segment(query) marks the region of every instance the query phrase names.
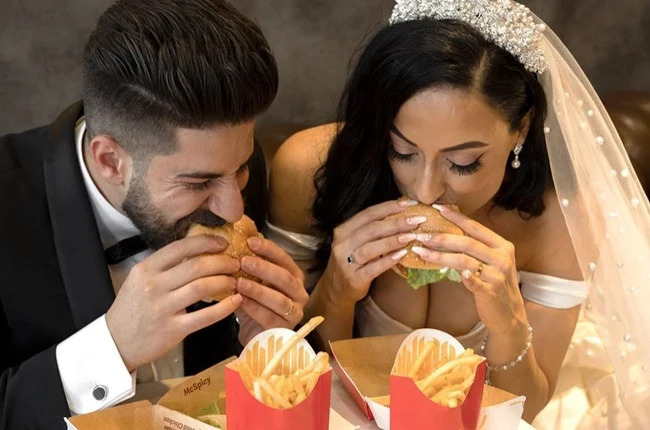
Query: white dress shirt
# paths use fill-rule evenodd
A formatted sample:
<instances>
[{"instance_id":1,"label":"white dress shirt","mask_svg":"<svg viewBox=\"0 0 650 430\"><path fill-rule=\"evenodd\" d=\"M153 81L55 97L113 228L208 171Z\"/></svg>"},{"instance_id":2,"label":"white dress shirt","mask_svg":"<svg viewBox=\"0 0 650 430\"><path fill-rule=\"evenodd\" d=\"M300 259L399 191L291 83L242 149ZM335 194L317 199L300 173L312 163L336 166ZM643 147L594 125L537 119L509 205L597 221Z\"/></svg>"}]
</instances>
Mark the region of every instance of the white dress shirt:
<instances>
[{"instance_id":1,"label":"white dress shirt","mask_svg":"<svg viewBox=\"0 0 650 430\"><path fill-rule=\"evenodd\" d=\"M107 326L105 314L96 320L58 345L56 349L56 358L63 387L69 408L73 414L83 414L112 406L135 395L136 372L129 374ZM83 153L83 143L86 126L85 121L82 117L75 127L75 139L80 168L91 203L103 247L107 249L122 240L139 234L139 231L129 218L120 212L109 203L94 183L85 164ZM183 349L182 343L164 357L150 364L137 368L137 382L143 382L180 377L184 376ZM108 266L114 290L117 293L133 267L151 254L152 250L146 250L117 264Z\"/></svg>"}]
</instances>

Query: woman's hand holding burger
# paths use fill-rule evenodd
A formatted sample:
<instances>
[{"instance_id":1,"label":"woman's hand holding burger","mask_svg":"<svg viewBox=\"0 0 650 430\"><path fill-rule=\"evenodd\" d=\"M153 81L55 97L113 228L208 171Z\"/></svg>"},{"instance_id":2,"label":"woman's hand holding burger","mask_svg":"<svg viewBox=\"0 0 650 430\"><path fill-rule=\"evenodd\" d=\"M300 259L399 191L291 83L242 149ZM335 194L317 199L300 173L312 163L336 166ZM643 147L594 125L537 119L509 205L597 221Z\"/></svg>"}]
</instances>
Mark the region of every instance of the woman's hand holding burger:
<instances>
[{"instance_id":1,"label":"woman's hand holding burger","mask_svg":"<svg viewBox=\"0 0 650 430\"><path fill-rule=\"evenodd\" d=\"M462 229L465 235L443 233L426 235L428 237L420 237L422 246L414 247L413 251L423 260L429 263L454 269L462 274L462 282L469 291L473 293L479 317L486 326L491 335L509 335L515 333L522 337L526 336L527 319L523 301L518 284L514 245L486 227L462 214L445 206L436 206L442 216Z\"/></svg>"},{"instance_id":2,"label":"woman's hand holding burger","mask_svg":"<svg viewBox=\"0 0 650 430\"><path fill-rule=\"evenodd\" d=\"M402 199L397 201L388 201L368 208L355 215L334 230L330 257L327 267L319 284L322 291L333 305L348 305L353 304L365 297L373 280L396 265L407 254L406 245L415 239L416 235L412 231L427 220L423 215L404 216L399 214L419 203ZM387 218L392 215L396 217Z\"/></svg>"}]
</instances>

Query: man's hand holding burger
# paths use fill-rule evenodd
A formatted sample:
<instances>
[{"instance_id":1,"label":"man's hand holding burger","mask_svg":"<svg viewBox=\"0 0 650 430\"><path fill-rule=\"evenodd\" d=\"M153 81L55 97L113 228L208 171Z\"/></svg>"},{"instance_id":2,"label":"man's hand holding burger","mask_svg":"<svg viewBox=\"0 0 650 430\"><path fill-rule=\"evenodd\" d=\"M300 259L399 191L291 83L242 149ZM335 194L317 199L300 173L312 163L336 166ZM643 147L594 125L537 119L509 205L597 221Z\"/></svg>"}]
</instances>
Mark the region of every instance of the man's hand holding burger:
<instances>
[{"instance_id":1,"label":"man's hand holding burger","mask_svg":"<svg viewBox=\"0 0 650 430\"><path fill-rule=\"evenodd\" d=\"M288 254L276 244L260 237L248 239L249 248L257 255L241 258L241 270L259 280L240 277L237 281L237 290L243 297L241 306L237 313L241 323L240 340L249 339L262 329L281 327L293 329L303 318L303 311L309 297L304 287L304 276L302 271ZM260 326L256 329L248 330L244 320L246 314Z\"/></svg>"},{"instance_id":2,"label":"man's hand holding burger","mask_svg":"<svg viewBox=\"0 0 650 430\"><path fill-rule=\"evenodd\" d=\"M232 275L236 280L232 293L237 292L242 298L241 306L237 312L240 323L240 341L244 344L263 329L284 327L293 329L303 318L303 309L309 297L304 287L304 276L301 270L284 250L272 242L260 237L254 223L250 218L244 216L236 223L214 228L193 225L187 235L205 234L221 236L228 242L228 246L222 253L240 261L240 269ZM214 297L219 300L224 297Z\"/></svg>"},{"instance_id":3,"label":"man's hand holding burger","mask_svg":"<svg viewBox=\"0 0 650 430\"><path fill-rule=\"evenodd\" d=\"M240 269L240 262L226 255L214 255L223 251L229 244L222 238L202 235L182 239L165 246L132 268L106 315L107 325L128 371L132 371L141 365L152 362L166 354L190 334L225 318L240 306L242 298L239 294L231 295L237 284L232 276ZM186 308L204 298L226 296L224 300L200 310L187 313Z\"/></svg>"}]
</instances>

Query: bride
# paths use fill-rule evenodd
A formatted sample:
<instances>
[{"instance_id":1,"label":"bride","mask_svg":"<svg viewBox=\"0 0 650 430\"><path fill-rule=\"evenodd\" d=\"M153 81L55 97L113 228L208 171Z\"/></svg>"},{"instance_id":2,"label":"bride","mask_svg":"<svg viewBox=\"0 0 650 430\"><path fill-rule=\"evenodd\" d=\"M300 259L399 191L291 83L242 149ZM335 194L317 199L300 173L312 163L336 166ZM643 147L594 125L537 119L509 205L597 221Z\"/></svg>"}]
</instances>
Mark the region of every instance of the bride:
<instances>
[{"instance_id":1,"label":"bride","mask_svg":"<svg viewBox=\"0 0 650 430\"><path fill-rule=\"evenodd\" d=\"M398 0L390 22L367 45L349 79L340 106L339 122L299 132L283 144L272 162L271 203L266 235L286 248L311 276L313 289L305 316L325 315L317 335L322 342L351 337L403 333L426 326L446 331L487 357L490 384L527 397L523 418L540 428L631 428L647 419L649 376L645 366L650 342L642 327L648 327L647 265L650 261L648 204L611 121L577 63L555 35L523 6L508 0ZM462 272L462 284L446 280L415 290L391 270L405 254L405 244L417 238L423 245L415 250L424 260ZM418 201L441 209L442 215L465 231L465 236L411 234L423 218L383 219ZM439 205L447 203L458 205L459 213Z\"/></svg>"}]
</instances>

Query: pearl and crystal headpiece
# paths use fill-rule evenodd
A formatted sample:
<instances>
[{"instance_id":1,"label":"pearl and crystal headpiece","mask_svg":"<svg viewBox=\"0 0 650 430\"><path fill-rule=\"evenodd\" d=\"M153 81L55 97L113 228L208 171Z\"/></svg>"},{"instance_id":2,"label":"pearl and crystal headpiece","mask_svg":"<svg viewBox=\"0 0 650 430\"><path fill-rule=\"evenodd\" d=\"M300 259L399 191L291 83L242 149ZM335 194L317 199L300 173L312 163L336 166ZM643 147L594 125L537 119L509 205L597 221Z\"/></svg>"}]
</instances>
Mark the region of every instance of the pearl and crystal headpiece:
<instances>
[{"instance_id":1,"label":"pearl and crystal headpiece","mask_svg":"<svg viewBox=\"0 0 650 430\"><path fill-rule=\"evenodd\" d=\"M543 24L537 25L534 21L529 9L525 6L510 0L397 0L390 19L391 24L412 20L431 18L440 20L447 19L459 20L468 24L479 31L486 39L509 52L519 60L529 71L540 74L547 70L547 63L540 45L541 33L546 29Z\"/></svg>"}]
</instances>

